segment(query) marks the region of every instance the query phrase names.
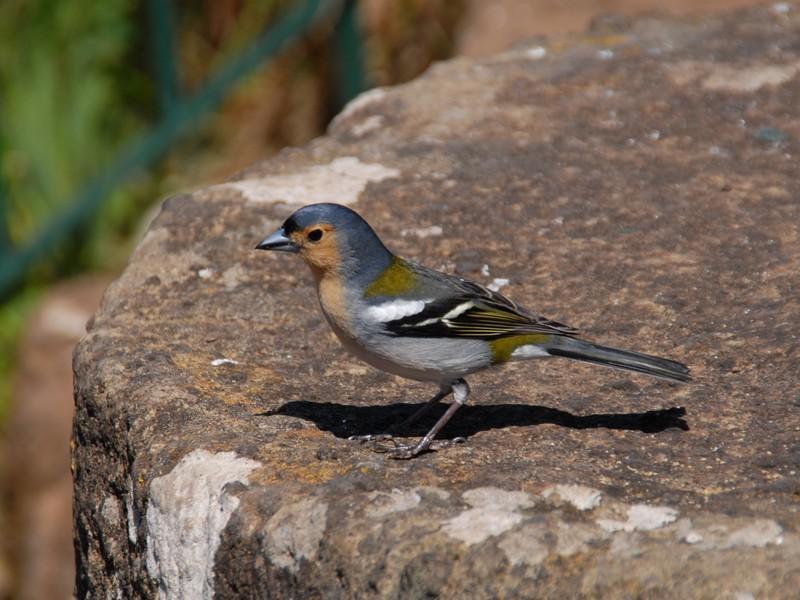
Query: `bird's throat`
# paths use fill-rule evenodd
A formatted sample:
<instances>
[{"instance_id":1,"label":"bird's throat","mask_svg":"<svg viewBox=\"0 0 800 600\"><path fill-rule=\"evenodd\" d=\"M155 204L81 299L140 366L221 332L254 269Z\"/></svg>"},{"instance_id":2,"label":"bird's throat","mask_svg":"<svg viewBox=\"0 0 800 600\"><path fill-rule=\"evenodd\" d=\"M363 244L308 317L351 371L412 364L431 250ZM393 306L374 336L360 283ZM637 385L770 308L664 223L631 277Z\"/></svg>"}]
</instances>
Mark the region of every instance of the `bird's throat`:
<instances>
[{"instance_id":1,"label":"bird's throat","mask_svg":"<svg viewBox=\"0 0 800 600\"><path fill-rule=\"evenodd\" d=\"M331 270L316 269L312 267L316 282L319 301L322 309L328 319L345 331L349 330L350 320L347 311L345 290L341 279Z\"/></svg>"}]
</instances>

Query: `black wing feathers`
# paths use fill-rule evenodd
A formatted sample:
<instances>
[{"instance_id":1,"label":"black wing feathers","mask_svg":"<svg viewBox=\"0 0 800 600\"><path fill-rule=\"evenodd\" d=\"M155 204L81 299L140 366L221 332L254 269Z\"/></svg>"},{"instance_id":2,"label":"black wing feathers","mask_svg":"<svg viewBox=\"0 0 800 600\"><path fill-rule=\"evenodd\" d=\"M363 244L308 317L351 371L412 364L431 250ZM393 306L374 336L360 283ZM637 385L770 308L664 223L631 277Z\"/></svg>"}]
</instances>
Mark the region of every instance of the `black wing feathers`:
<instances>
[{"instance_id":1,"label":"black wing feathers","mask_svg":"<svg viewBox=\"0 0 800 600\"><path fill-rule=\"evenodd\" d=\"M453 278L450 282L455 288L453 293L444 298L429 302L421 312L385 324L387 331L396 335L423 337L457 337L478 338L490 340L511 335L532 334L549 334L571 336L577 334L577 330L557 322L536 315L518 306L503 295L472 282Z\"/></svg>"}]
</instances>

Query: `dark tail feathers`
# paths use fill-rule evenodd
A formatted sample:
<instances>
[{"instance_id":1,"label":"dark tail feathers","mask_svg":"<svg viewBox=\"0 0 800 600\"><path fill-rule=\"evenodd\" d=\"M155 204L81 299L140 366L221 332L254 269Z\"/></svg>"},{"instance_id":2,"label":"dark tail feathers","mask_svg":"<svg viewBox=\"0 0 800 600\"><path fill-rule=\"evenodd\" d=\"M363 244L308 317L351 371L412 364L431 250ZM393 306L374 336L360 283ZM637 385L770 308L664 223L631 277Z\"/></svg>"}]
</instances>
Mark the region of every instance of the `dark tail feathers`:
<instances>
[{"instance_id":1,"label":"dark tail feathers","mask_svg":"<svg viewBox=\"0 0 800 600\"><path fill-rule=\"evenodd\" d=\"M691 381L688 367L680 362L644 354L598 345L574 338L558 336L554 339L551 345L547 347L548 353L554 356L558 356L605 366L642 373L676 382L686 382Z\"/></svg>"}]
</instances>

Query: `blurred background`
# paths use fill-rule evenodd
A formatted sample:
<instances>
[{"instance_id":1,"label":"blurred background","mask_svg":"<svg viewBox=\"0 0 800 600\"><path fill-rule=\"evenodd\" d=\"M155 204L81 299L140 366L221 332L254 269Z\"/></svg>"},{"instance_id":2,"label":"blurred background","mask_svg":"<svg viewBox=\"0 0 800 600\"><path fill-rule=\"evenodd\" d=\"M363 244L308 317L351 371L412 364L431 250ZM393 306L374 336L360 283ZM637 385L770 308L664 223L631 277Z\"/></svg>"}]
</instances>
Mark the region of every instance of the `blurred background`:
<instances>
[{"instance_id":1,"label":"blurred background","mask_svg":"<svg viewBox=\"0 0 800 600\"><path fill-rule=\"evenodd\" d=\"M594 17L611 13L632 16L644 13L698 15L757 2L748 0L247 0L1 0L0 5L0 429L0 598L65 598L71 596L73 580L69 444L72 410L71 352L107 285L124 266L126 258L163 197L220 181L287 146L298 146L323 133L328 122L352 97L372 86L397 84L418 76L433 62L456 55L483 56L507 49L526 37L584 31Z\"/></svg>"}]
</instances>

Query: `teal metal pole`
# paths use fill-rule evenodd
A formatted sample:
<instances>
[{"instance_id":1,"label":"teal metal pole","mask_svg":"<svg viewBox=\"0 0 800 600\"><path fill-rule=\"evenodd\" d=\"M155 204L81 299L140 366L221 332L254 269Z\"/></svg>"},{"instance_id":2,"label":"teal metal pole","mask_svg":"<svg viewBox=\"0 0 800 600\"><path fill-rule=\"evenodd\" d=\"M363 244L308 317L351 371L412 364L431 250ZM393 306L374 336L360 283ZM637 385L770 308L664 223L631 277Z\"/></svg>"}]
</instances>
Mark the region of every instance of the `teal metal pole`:
<instances>
[{"instance_id":1,"label":"teal metal pole","mask_svg":"<svg viewBox=\"0 0 800 600\"><path fill-rule=\"evenodd\" d=\"M157 90L162 116L169 115L176 107L179 100L179 90L173 42L174 24L173 0L148 0L148 16L150 28L150 51L153 70L157 85Z\"/></svg>"},{"instance_id":2,"label":"teal metal pole","mask_svg":"<svg viewBox=\"0 0 800 600\"><path fill-rule=\"evenodd\" d=\"M349 101L369 87L365 73L362 37L358 21L358 3L354 0L345 0L343 10L335 29L332 42L334 47L336 71L336 112L338 113L344 106Z\"/></svg>"},{"instance_id":3,"label":"teal metal pole","mask_svg":"<svg viewBox=\"0 0 800 600\"><path fill-rule=\"evenodd\" d=\"M2 172L0 172L0 258L10 254L12 246L8 226L8 216L9 206L5 179ZM1 157L3 152L0 152Z\"/></svg>"},{"instance_id":4,"label":"teal metal pole","mask_svg":"<svg viewBox=\"0 0 800 600\"><path fill-rule=\"evenodd\" d=\"M8 216L9 212L8 189L6 185L5 175L3 171L4 142L2 136L0 136L0 260L11 253L12 249L12 244L10 234L8 227L9 220Z\"/></svg>"},{"instance_id":5,"label":"teal metal pole","mask_svg":"<svg viewBox=\"0 0 800 600\"><path fill-rule=\"evenodd\" d=\"M199 92L186 101L176 104L174 109L152 130L125 148L113 163L75 196L63 213L48 222L32 241L14 253L0 256L0 298L4 298L15 289L31 265L47 256L54 246L91 217L102 202L115 187L134 172L155 162L181 133L201 116L216 107L233 84L264 61L297 41L318 22L333 15L340 2L317 0L310 0L288 13L248 48L218 71Z\"/></svg>"}]
</instances>

